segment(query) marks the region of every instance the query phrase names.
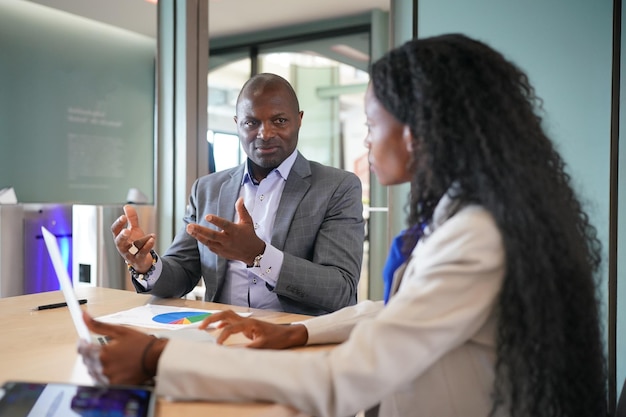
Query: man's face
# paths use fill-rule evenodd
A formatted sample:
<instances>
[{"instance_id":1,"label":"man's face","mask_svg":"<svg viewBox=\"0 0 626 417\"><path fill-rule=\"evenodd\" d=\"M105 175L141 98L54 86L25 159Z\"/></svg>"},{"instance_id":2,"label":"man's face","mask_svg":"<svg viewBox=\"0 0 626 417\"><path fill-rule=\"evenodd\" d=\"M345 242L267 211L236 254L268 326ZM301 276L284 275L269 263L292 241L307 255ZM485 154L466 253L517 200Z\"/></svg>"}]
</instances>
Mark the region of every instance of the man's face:
<instances>
[{"instance_id":1,"label":"man's face","mask_svg":"<svg viewBox=\"0 0 626 417\"><path fill-rule=\"evenodd\" d=\"M285 86L278 84L267 84L260 87L247 88L242 94L237 105L235 120L240 141L242 146L248 157L252 161L254 174L263 177L273 169L280 165L296 148L298 140L298 135L303 113L299 110L295 101Z\"/></svg>"}]
</instances>

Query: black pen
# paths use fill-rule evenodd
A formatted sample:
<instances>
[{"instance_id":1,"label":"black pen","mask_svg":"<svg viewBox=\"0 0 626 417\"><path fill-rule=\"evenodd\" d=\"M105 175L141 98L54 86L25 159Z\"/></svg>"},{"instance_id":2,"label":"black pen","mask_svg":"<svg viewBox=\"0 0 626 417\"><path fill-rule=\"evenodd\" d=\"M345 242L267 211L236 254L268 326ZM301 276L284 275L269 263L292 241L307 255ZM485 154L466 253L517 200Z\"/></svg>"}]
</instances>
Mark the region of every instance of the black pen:
<instances>
[{"instance_id":1,"label":"black pen","mask_svg":"<svg viewBox=\"0 0 626 417\"><path fill-rule=\"evenodd\" d=\"M37 307L36 310L42 310L53 309L67 306L67 302L60 302L62 303L58 303L43 305ZM82 305L87 303L87 299L82 299L78 300L78 303Z\"/></svg>"}]
</instances>

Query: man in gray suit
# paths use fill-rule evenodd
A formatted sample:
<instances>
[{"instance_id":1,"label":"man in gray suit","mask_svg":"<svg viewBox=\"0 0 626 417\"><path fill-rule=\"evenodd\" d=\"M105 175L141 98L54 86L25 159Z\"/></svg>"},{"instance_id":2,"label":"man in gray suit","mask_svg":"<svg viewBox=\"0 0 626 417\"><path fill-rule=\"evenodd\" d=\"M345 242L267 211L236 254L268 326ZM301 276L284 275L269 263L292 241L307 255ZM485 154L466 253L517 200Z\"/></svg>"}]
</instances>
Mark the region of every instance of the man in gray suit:
<instances>
[{"instance_id":1,"label":"man in gray suit","mask_svg":"<svg viewBox=\"0 0 626 417\"><path fill-rule=\"evenodd\" d=\"M124 208L125 213L111 227L117 249L127 262L136 290L162 297L181 297L194 289L202 276L206 286L205 300L272 310L314 315L325 314L356 303L359 277L363 252L364 224L362 216L361 183L354 174L306 160L296 149L303 114L292 86L283 78L273 74L258 74L244 84L237 100L235 120L241 144L248 157L245 163L237 167L201 177L193 184L183 228L163 256L154 253L155 236L146 234L139 228L136 211L130 205Z\"/></svg>"}]
</instances>

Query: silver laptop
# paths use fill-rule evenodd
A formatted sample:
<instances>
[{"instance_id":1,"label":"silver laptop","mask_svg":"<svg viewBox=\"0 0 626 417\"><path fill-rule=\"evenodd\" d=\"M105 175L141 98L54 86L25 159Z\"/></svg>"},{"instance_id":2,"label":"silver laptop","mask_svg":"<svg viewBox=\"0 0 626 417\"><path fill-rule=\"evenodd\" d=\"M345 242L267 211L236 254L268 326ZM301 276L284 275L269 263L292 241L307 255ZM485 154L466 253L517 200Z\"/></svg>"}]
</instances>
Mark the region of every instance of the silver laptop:
<instances>
[{"instance_id":1,"label":"silver laptop","mask_svg":"<svg viewBox=\"0 0 626 417\"><path fill-rule=\"evenodd\" d=\"M76 296L74 292L72 283L67 270L63 262L57 240L55 236L42 225L41 229L47 250L51 259L59 284L64 296L65 301L68 307L75 327L78 334L79 338L87 342L105 344L107 339L103 336L96 335L92 335L84 323L81 310Z\"/></svg>"}]
</instances>

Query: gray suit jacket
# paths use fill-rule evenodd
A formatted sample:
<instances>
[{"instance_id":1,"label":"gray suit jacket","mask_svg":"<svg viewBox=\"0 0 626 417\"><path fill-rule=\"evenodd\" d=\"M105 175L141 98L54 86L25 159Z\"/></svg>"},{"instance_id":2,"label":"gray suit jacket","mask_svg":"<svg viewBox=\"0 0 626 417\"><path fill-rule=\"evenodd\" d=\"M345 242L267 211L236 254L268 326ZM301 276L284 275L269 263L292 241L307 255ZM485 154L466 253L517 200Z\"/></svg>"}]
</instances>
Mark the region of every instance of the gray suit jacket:
<instances>
[{"instance_id":1,"label":"gray suit jacket","mask_svg":"<svg viewBox=\"0 0 626 417\"><path fill-rule=\"evenodd\" d=\"M311 162L299 154L287 179L277 211L271 245L284 252L284 260L275 291L285 311L313 315L325 314L356 303L358 286L363 252L364 224L362 216L362 190L360 180L353 173ZM227 269L227 260L219 257L187 234L183 226L162 258L163 270L151 293L161 297L180 297L191 291L203 276L206 286L206 301L215 301L223 287ZM214 227L203 219L209 213L231 220L235 219L235 203L239 194L244 168L243 164L235 168L210 174L197 179L192 188L184 223L198 223L204 226Z\"/></svg>"}]
</instances>

